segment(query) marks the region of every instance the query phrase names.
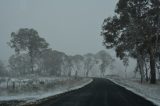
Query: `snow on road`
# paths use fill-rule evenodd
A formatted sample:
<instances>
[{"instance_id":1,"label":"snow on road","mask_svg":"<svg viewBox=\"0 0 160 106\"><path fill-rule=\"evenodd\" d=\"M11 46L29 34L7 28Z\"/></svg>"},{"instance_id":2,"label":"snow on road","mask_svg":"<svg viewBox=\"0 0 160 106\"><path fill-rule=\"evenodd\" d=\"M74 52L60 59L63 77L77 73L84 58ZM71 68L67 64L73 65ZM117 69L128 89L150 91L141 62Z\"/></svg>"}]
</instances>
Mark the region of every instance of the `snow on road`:
<instances>
[{"instance_id":1,"label":"snow on road","mask_svg":"<svg viewBox=\"0 0 160 106\"><path fill-rule=\"evenodd\" d=\"M145 98L150 101L151 101L157 105L160 106L160 82L156 82L158 83L154 85L155 84L150 84L145 82L141 84L139 79L127 79L116 76L109 76L105 78L112 80L111 81L119 85L124 87L129 90Z\"/></svg>"}]
</instances>

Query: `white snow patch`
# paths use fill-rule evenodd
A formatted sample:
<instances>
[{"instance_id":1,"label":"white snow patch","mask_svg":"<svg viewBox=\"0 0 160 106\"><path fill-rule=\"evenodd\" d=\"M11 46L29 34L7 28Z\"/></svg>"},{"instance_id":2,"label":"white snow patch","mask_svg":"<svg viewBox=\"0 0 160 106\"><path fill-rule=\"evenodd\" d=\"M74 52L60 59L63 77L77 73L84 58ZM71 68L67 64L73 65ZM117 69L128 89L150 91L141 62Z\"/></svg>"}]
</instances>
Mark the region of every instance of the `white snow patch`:
<instances>
[{"instance_id":1,"label":"white snow patch","mask_svg":"<svg viewBox=\"0 0 160 106\"><path fill-rule=\"evenodd\" d=\"M14 92L15 93L10 93L6 90L5 92L6 87L5 90L3 87L3 91L4 90L0 96L0 101L7 101L14 100L18 100L27 101L24 103L30 103L35 102L42 99L52 96L60 94L73 90L79 89L87 85L93 81L91 78L82 78L76 79L72 77L73 78L65 78L61 77L63 78L41 78L37 80L41 81L45 81L46 85L47 83L49 84L59 81L57 82L61 84L55 84L55 87L51 88L48 88L46 87L42 89L37 92L29 92L27 93L23 91L20 91L16 93ZM41 87L40 85L36 85L36 86Z\"/></svg>"},{"instance_id":2,"label":"white snow patch","mask_svg":"<svg viewBox=\"0 0 160 106\"><path fill-rule=\"evenodd\" d=\"M20 104L23 106L25 104L29 104L27 103L32 104L34 104L40 101L37 100L40 100L53 96L60 94L65 93L70 91L79 89L89 84L94 80L92 79L85 79L87 78L83 79L83 81L78 83L74 84L74 86L68 89L64 89L66 88L64 86L63 89L53 90L52 92L48 92L44 94L40 95L38 95L34 96L32 100L28 100L27 102Z\"/></svg>"},{"instance_id":3,"label":"white snow patch","mask_svg":"<svg viewBox=\"0 0 160 106\"><path fill-rule=\"evenodd\" d=\"M160 106L160 82L156 82L158 83L155 85L154 85L147 83L143 83L142 85L139 81L138 83L139 79L127 79L116 76L111 76L113 77L108 76L110 77L106 77L106 78L119 85L125 88L130 91L134 92L136 94L141 96L150 101L154 103L155 105Z\"/></svg>"}]
</instances>

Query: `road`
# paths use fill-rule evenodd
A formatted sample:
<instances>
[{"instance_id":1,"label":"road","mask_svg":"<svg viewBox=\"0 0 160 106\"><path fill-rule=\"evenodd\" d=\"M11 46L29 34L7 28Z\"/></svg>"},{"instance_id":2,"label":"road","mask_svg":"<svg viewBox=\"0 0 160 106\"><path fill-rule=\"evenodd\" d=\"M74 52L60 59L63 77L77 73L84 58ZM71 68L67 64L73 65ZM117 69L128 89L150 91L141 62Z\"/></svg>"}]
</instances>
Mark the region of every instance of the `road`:
<instances>
[{"instance_id":1,"label":"road","mask_svg":"<svg viewBox=\"0 0 160 106\"><path fill-rule=\"evenodd\" d=\"M152 104L152 103L137 95L129 91L122 87L121 87L106 79L94 79L94 81L88 85L78 90L72 91L65 94L59 95L61 96L51 98L48 100L44 101L37 105L37 106L156 106ZM36 105L32 105L35 106L36 106Z\"/></svg>"}]
</instances>

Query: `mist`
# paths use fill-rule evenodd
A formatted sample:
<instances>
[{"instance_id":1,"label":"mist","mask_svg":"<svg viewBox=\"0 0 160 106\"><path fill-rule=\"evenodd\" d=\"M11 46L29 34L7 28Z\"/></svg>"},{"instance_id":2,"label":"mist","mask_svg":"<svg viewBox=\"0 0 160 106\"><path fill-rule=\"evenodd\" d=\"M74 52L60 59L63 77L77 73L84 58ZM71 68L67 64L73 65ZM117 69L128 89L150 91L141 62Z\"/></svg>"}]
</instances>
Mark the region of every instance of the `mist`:
<instances>
[{"instance_id":1,"label":"mist","mask_svg":"<svg viewBox=\"0 0 160 106\"><path fill-rule=\"evenodd\" d=\"M96 0L87 0L89 1L81 0L82 1L74 0L65 1L59 0L49 0L45 1L41 0L37 1L29 0L16 0L12 1L8 0L2 0L0 3L0 12L1 16L0 23L0 48L1 52L0 59L7 61L10 55L14 53L14 51L10 49L6 43L9 42L11 32L18 31L19 28L32 28L36 29L39 33L39 35L46 39L49 43L51 48L56 50L63 51L68 54L74 55L77 54L85 54L91 52L95 53L106 48L102 44L102 38L100 35L101 26L105 17L112 16L114 9L117 0L101 0L100 2Z\"/></svg>"},{"instance_id":2,"label":"mist","mask_svg":"<svg viewBox=\"0 0 160 106\"><path fill-rule=\"evenodd\" d=\"M1 16L0 21L0 89L0 106L52 106L92 106L116 106L120 105L129 106L151 106L160 105L160 43L159 31L160 25L160 1L154 0L82 0L0 0L0 12Z\"/></svg>"}]
</instances>

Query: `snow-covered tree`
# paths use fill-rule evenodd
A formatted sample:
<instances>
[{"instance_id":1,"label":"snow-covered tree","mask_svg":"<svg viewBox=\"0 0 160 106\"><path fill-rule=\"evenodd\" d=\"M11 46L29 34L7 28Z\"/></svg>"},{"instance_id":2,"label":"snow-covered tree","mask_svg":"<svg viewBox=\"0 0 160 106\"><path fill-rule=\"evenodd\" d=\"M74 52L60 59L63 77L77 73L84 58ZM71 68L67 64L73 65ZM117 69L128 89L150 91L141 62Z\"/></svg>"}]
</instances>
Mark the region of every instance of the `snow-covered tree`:
<instances>
[{"instance_id":1,"label":"snow-covered tree","mask_svg":"<svg viewBox=\"0 0 160 106\"><path fill-rule=\"evenodd\" d=\"M90 53L89 53L85 55L84 68L86 71L85 76L88 77L89 75L89 73L95 64L94 55Z\"/></svg>"},{"instance_id":2,"label":"snow-covered tree","mask_svg":"<svg viewBox=\"0 0 160 106\"><path fill-rule=\"evenodd\" d=\"M102 30L102 34L104 38L104 45L108 48L115 48L116 50L117 56L121 58L122 59L127 54L131 55L129 54L136 53L137 55L144 56L142 55L147 54L149 55L150 65L150 69L151 69L150 73L151 79L150 78L150 83L156 83L156 79L155 60L155 55L157 50L160 43L159 32L159 27L158 22L159 24L160 10L160 1L158 0L120 0L117 4L116 11L115 9L116 14L115 16L105 19L103 25Z\"/></svg>"},{"instance_id":3,"label":"snow-covered tree","mask_svg":"<svg viewBox=\"0 0 160 106\"><path fill-rule=\"evenodd\" d=\"M47 48L49 44L47 43L45 39L40 37L37 31L33 29L23 28L20 29L16 32L12 32L11 35L11 39L9 43L8 43L10 47L15 49L15 52L19 54L19 53L23 51L23 52L25 51L29 54L30 58L31 66L32 73L34 70L34 60L37 54L39 54L42 50Z\"/></svg>"},{"instance_id":4,"label":"snow-covered tree","mask_svg":"<svg viewBox=\"0 0 160 106\"><path fill-rule=\"evenodd\" d=\"M27 56L29 55L24 53L19 55L18 54L16 55L12 55L9 59L8 61L9 63L10 72L13 72L14 75L19 76L23 76L27 74L30 74L31 72L30 65L31 65L29 56Z\"/></svg>"},{"instance_id":5,"label":"snow-covered tree","mask_svg":"<svg viewBox=\"0 0 160 106\"><path fill-rule=\"evenodd\" d=\"M0 76L4 76L7 72L6 68L3 62L0 60Z\"/></svg>"}]
</instances>

